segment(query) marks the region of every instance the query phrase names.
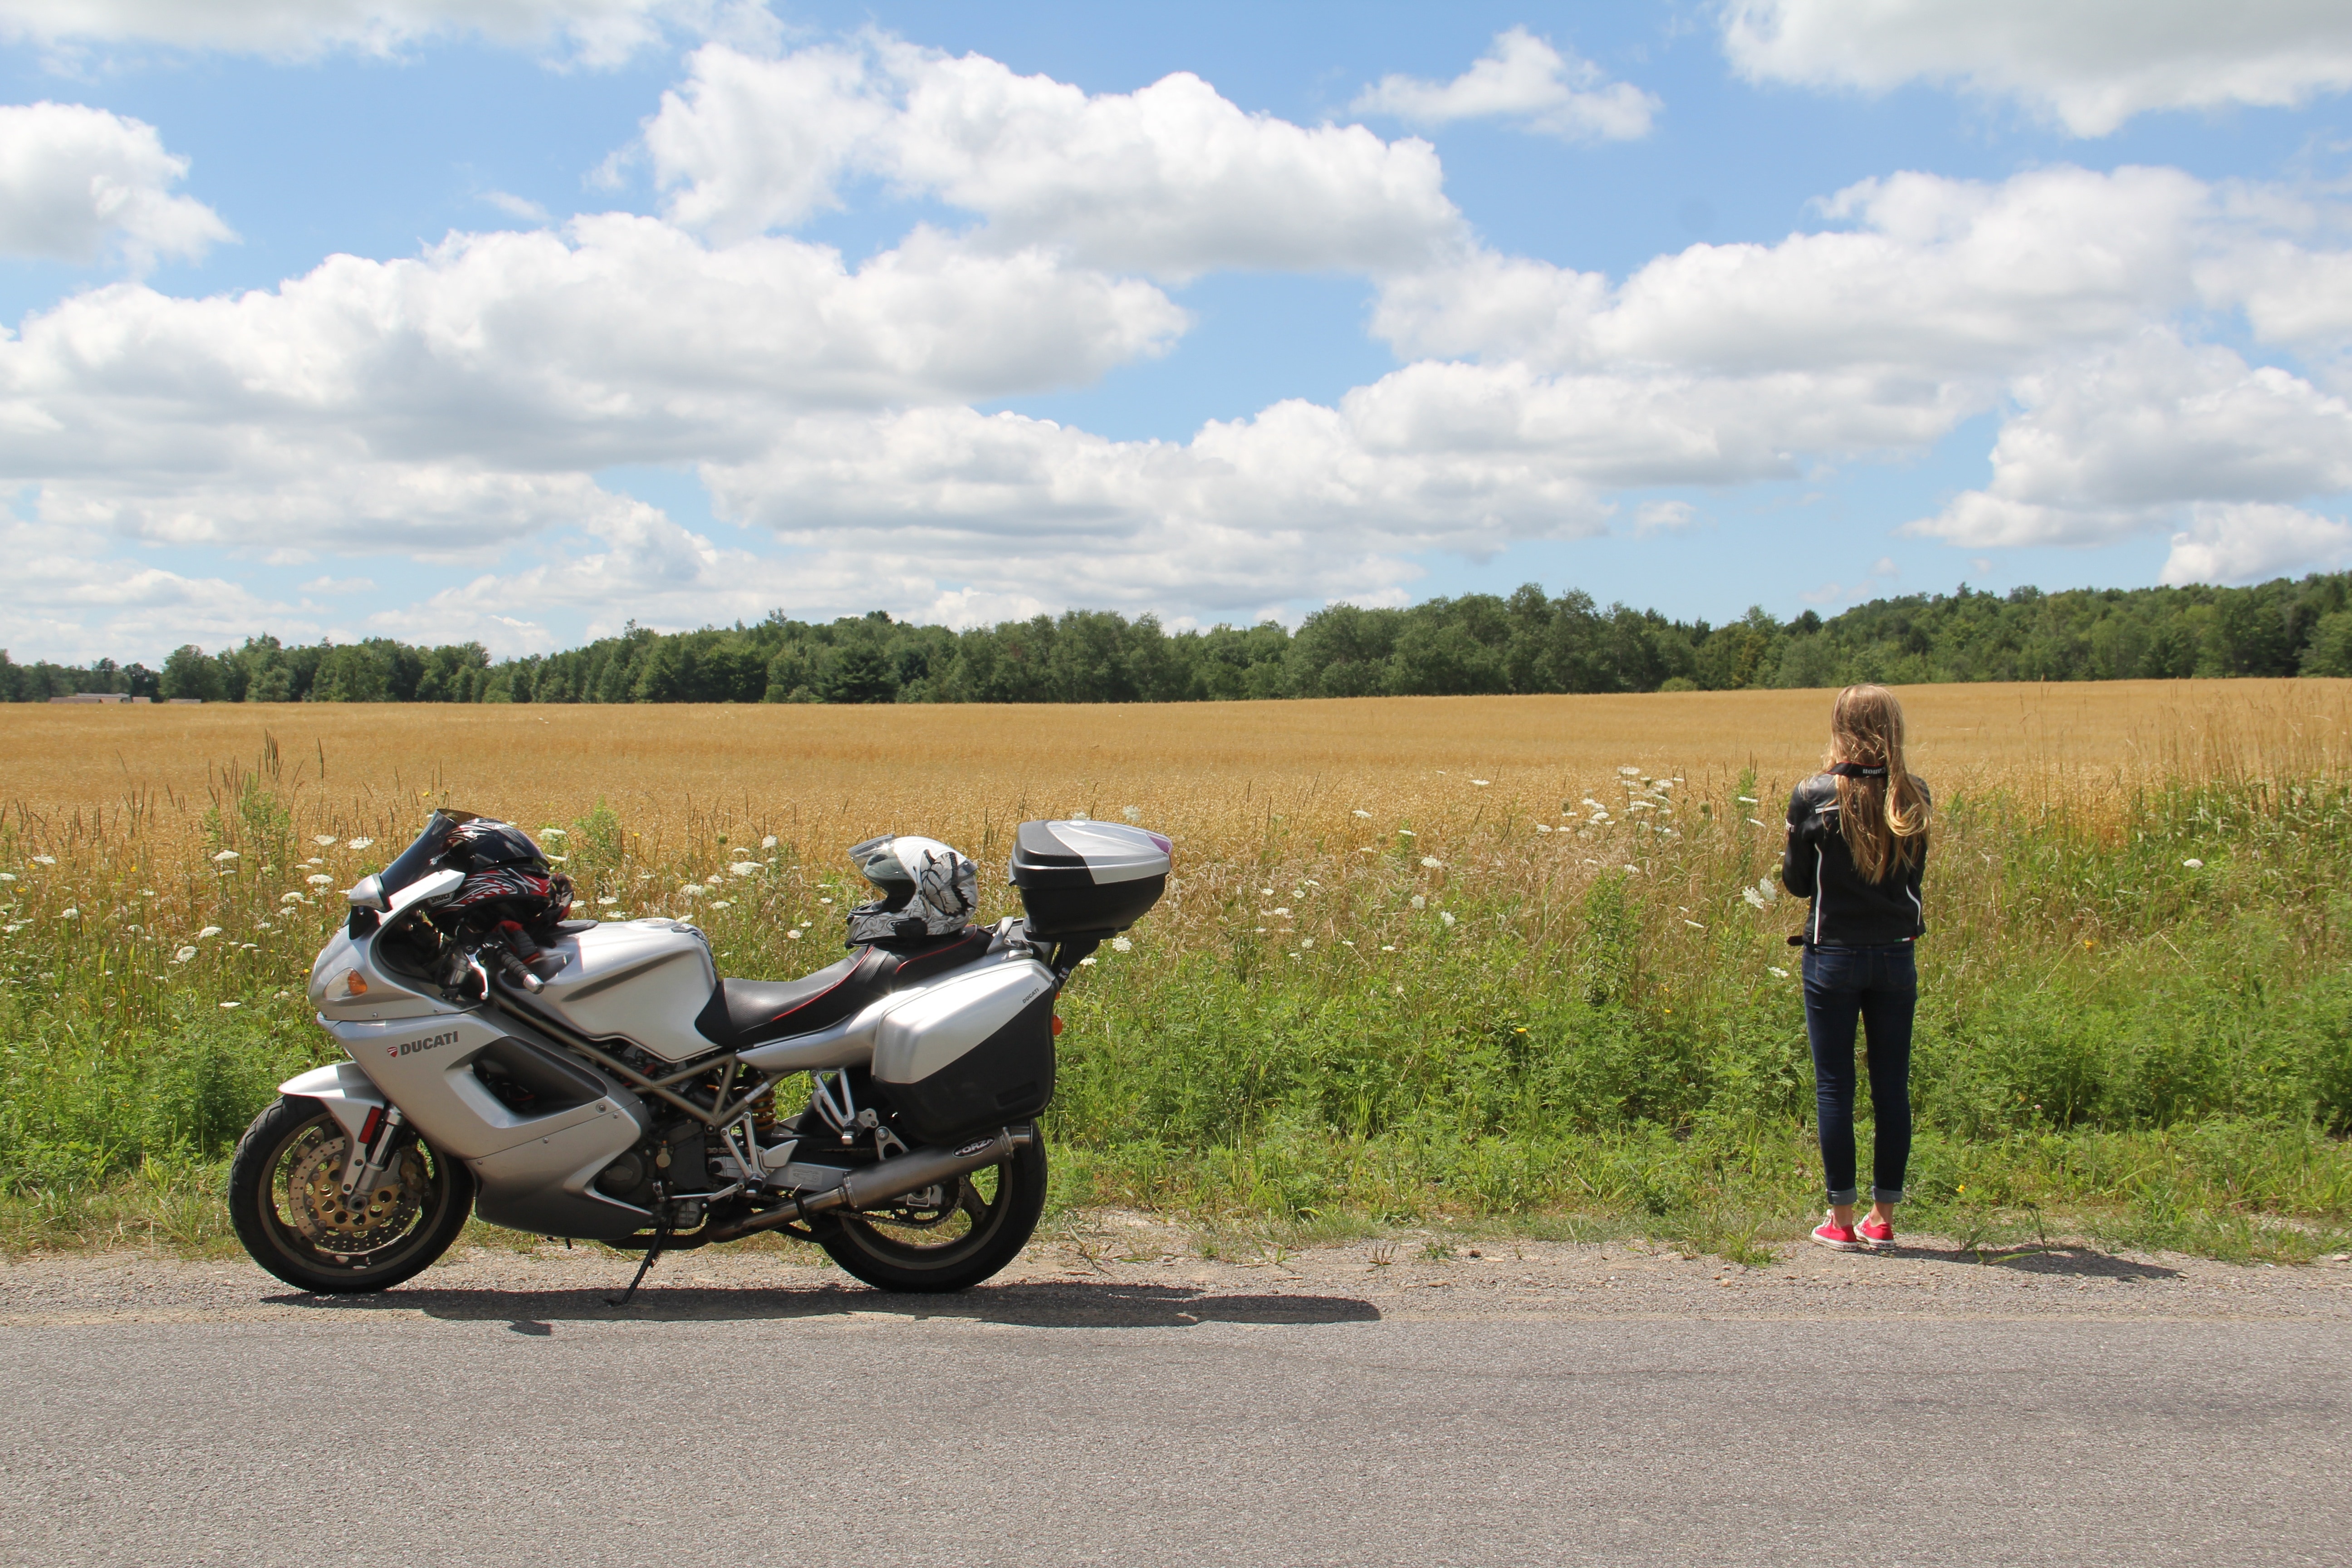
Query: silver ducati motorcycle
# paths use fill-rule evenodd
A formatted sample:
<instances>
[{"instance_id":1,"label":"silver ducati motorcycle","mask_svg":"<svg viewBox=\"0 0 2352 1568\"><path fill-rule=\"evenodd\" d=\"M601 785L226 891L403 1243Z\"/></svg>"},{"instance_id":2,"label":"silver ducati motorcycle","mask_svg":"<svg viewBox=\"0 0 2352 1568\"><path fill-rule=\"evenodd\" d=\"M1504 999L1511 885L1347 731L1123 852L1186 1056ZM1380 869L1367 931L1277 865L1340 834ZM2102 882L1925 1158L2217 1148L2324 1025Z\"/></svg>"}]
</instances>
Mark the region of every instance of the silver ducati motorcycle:
<instances>
[{"instance_id":1,"label":"silver ducati motorcycle","mask_svg":"<svg viewBox=\"0 0 2352 1568\"><path fill-rule=\"evenodd\" d=\"M350 918L314 961L308 999L349 1059L295 1077L246 1131L232 1163L227 1197L236 1235L258 1265L299 1289L325 1293L379 1291L411 1278L450 1247L471 1212L499 1226L644 1253L628 1297L662 1253L780 1230L820 1245L850 1274L886 1290L955 1291L990 1278L1016 1258L1039 1218L1047 1188L1045 1154L1035 1120L1054 1093L1055 1003L1080 960L1156 903L1171 869L1169 840L1125 824L1037 820L1019 826L1010 868L1025 913L989 928L972 925L977 871L947 845L909 835L872 839L849 852L878 896L850 914L849 955L797 981L720 979L702 931L674 920L569 921L572 888L519 827L446 810L390 865L349 890Z\"/></svg>"}]
</instances>

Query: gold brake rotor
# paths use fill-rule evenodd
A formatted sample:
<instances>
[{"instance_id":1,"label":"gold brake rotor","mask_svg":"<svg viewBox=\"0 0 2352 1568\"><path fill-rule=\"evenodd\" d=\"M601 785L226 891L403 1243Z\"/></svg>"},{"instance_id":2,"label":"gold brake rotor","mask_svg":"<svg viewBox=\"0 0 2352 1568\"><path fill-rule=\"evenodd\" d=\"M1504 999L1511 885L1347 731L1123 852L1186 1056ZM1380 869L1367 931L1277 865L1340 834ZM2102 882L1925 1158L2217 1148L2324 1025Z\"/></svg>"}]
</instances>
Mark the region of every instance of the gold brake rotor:
<instances>
[{"instance_id":1,"label":"gold brake rotor","mask_svg":"<svg viewBox=\"0 0 2352 1568\"><path fill-rule=\"evenodd\" d=\"M403 1151L370 1194L355 1194L346 1203L341 1188L349 1145L341 1138L320 1141L302 1153L288 1175L289 1209L295 1227L313 1247L342 1257L369 1252L404 1235L420 1208L428 1181L421 1156L413 1146Z\"/></svg>"}]
</instances>

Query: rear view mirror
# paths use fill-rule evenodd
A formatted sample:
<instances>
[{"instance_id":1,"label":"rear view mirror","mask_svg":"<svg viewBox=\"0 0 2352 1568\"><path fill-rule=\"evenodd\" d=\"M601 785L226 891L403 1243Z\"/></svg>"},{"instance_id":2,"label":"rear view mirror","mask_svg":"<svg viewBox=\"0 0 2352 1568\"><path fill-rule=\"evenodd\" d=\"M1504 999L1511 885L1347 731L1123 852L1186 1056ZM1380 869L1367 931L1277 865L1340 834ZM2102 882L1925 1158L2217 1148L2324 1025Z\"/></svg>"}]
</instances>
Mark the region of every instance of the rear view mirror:
<instances>
[{"instance_id":1,"label":"rear view mirror","mask_svg":"<svg viewBox=\"0 0 2352 1568\"><path fill-rule=\"evenodd\" d=\"M352 908L382 912L389 908L380 874L371 874L362 878L347 891L347 902Z\"/></svg>"},{"instance_id":2,"label":"rear view mirror","mask_svg":"<svg viewBox=\"0 0 2352 1568\"><path fill-rule=\"evenodd\" d=\"M388 914L397 915L411 909L439 903L455 894L465 880L465 873L453 868L446 868L421 879L398 891L390 900L387 908Z\"/></svg>"}]
</instances>

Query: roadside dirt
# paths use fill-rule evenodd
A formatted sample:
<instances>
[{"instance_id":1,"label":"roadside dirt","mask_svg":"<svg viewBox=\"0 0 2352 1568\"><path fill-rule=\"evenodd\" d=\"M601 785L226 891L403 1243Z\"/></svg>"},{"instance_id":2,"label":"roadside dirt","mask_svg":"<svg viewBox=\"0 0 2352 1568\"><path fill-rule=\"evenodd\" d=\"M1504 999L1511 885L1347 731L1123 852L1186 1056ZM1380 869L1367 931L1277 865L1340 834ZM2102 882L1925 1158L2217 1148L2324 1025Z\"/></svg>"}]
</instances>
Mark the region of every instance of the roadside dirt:
<instances>
[{"instance_id":1,"label":"roadside dirt","mask_svg":"<svg viewBox=\"0 0 2352 1568\"><path fill-rule=\"evenodd\" d=\"M2237 1266L2169 1254L2113 1254L2074 1245L1961 1251L1926 1237L1892 1254L1857 1255L1793 1245L1769 1268L1741 1268L1650 1243L1573 1244L1436 1237L1262 1251L1222 1237L1209 1258L1193 1232L1153 1216L1112 1212L1066 1219L988 1286L954 1297L894 1297L866 1289L811 1248L716 1249L665 1257L629 1308L605 1305L627 1283L636 1260L594 1246L460 1249L397 1291L333 1302L352 1309L509 1319L518 1324L602 1315L661 1318L812 1317L874 1311L1042 1324L1476 1319L1525 1321L1698 1317L1864 1321L1884 1319L2352 1319L2352 1262L2331 1258L2309 1267ZM0 1264L0 1324L182 1321L257 1321L312 1316L328 1302L293 1291L245 1260L194 1261L121 1251L37 1255Z\"/></svg>"}]
</instances>

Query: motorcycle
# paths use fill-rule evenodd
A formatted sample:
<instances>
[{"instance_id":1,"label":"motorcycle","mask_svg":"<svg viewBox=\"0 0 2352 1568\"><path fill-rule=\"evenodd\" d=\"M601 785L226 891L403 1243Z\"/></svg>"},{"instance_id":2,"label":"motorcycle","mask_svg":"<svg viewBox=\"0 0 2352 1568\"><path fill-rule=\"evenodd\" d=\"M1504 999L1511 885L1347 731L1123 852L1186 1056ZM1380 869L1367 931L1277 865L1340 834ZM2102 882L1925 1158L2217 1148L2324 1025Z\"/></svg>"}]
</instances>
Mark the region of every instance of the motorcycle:
<instances>
[{"instance_id":1,"label":"motorcycle","mask_svg":"<svg viewBox=\"0 0 2352 1568\"><path fill-rule=\"evenodd\" d=\"M487 827L549 871L520 828L442 810L400 857L348 891L349 918L314 961L308 1000L348 1059L292 1078L244 1134L232 1163L227 1197L236 1235L257 1264L290 1285L315 1293L377 1292L412 1278L452 1245L470 1211L494 1226L644 1253L625 1301L662 1254L777 1230L817 1244L851 1275L885 1290L955 1291L991 1278L1016 1258L1042 1214L1048 1168L1037 1122L1054 1092L1055 1004L1081 960L1153 907L1171 867L1170 840L1134 826L1082 820L1024 822L1009 866L1024 913L982 928L918 901L917 878L953 866L971 892L946 908L969 910L977 891L970 864L933 840L910 837L871 839L850 853L879 896L853 914L849 956L795 981L720 978L703 931L677 919L568 920L569 882L538 931L463 904L459 845ZM779 1092L806 1073L806 1103L782 1112Z\"/></svg>"}]
</instances>

